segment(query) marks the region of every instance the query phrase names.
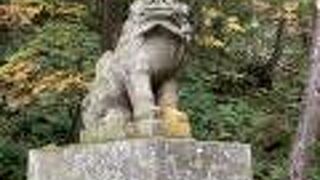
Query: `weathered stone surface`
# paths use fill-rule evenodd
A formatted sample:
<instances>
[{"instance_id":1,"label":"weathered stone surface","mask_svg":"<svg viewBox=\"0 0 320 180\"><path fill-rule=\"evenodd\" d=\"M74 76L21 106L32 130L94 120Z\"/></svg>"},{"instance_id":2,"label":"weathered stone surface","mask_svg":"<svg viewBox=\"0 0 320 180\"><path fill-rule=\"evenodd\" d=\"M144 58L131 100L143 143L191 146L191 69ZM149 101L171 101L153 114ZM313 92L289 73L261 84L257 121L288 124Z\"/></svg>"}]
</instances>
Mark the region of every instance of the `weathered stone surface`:
<instances>
[{"instance_id":1,"label":"weathered stone surface","mask_svg":"<svg viewBox=\"0 0 320 180\"><path fill-rule=\"evenodd\" d=\"M28 180L252 180L250 146L246 145L214 142L199 142L189 139L181 139L177 140L173 139L153 138L155 139L141 139L117 141L110 142L103 144L91 144L73 145L62 148L55 148L51 150L31 150L29 158L29 167Z\"/></svg>"},{"instance_id":2,"label":"weathered stone surface","mask_svg":"<svg viewBox=\"0 0 320 180\"><path fill-rule=\"evenodd\" d=\"M127 129L133 128L135 135L146 137L162 135L164 131L168 135L190 137L190 131L189 125L183 113L178 111L178 96L177 92L178 88L176 77L177 73L187 61L185 57L187 50L187 46L191 39L192 29L190 21L190 8L185 4L177 0L134 0L131 6L128 17L124 24L120 38L116 48L112 51L106 52L98 61L96 68L96 75L95 79L90 87L90 91L83 102L82 121L83 127L81 135L81 141L94 143L101 142L105 142L111 139L120 139L131 136L133 132L126 132ZM163 121L165 117L172 117L172 112L176 112L173 119L178 121L170 124L176 127L166 126L169 124L158 126L160 124L169 120ZM173 110L167 111L159 110L164 108ZM179 129L175 127L181 128L177 131L170 131L173 129ZM150 123L151 120L156 123Z\"/></svg>"}]
</instances>

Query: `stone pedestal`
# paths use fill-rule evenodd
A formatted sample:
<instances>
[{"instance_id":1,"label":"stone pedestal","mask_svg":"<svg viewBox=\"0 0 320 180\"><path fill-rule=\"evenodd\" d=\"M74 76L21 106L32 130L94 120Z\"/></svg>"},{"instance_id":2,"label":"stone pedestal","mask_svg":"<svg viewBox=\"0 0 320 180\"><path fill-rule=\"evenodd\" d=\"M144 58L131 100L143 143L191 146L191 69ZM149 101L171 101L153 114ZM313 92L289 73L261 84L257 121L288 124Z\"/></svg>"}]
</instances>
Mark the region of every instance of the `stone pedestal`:
<instances>
[{"instance_id":1,"label":"stone pedestal","mask_svg":"<svg viewBox=\"0 0 320 180\"><path fill-rule=\"evenodd\" d=\"M214 142L200 142L190 139L177 139L152 138L148 139L137 139L117 141L112 141L102 144L89 144L73 145L65 147L42 150L31 150L29 156L29 165L28 180L252 180L250 146L246 145Z\"/></svg>"}]
</instances>

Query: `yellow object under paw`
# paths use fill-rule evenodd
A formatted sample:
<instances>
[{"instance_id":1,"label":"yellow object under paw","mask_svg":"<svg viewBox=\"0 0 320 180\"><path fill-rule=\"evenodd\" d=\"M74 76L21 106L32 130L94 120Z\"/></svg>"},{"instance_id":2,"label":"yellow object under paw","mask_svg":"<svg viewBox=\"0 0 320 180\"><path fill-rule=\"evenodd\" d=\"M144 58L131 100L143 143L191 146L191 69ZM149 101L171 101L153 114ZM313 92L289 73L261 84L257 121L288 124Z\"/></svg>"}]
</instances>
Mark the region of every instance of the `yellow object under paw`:
<instances>
[{"instance_id":1,"label":"yellow object under paw","mask_svg":"<svg viewBox=\"0 0 320 180\"><path fill-rule=\"evenodd\" d=\"M188 115L187 117L186 113L180 111L174 108L169 107L165 107L160 109L161 118L164 122L165 134L169 137L191 137L191 128L188 119Z\"/></svg>"}]
</instances>

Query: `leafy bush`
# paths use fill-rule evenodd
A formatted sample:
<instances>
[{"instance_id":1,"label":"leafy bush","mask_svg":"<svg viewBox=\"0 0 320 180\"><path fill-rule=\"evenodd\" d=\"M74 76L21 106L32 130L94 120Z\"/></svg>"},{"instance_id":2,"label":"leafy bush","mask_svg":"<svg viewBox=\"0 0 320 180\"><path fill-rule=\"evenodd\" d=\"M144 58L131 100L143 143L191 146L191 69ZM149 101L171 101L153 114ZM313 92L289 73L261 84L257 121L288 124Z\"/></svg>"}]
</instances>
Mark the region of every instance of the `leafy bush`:
<instances>
[{"instance_id":1,"label":"leafy bush","mask_svg":"<svg viewBox=\"0 0 320 180\"><path fill-rule=\"evenodd\" d=\"M92 78L95 62L98 58L100 50L99 44L99 34L92 30L88 24L82 22L83 18L87 18L90 14L83 11L88 11L83 4L66 4L47 2L49 4L43 4L47 9L44 11L51 14L43 16L40 24L34 24L31 31L27 32L29 37L24 40L17 46L12 46L12 52L5 54L6 63L0 67L0 121L1 125L0 132L0 179L9 180L21 180L26 178L26 159L28 150L34 148L39 148L51 144L62 144L77 141L77 131L80 125L76 123L80 118L80 108L83 95L85 93L87 80ZM63 19L59 17L63 15Z\"/></svg>"},{"instance_id":2,"label":"leafy bush","mask_svg":"<svg viewBox=\"0 0 320 180\"><path fill-rule=\"evenodd\" d=\"M26 173L25 168L26 170L27 150L27 149L23 147L16 143L14 143L5 139L0 139L0 177L6 180L20 180L25 179Z\"/></svg>"}]
</instances>

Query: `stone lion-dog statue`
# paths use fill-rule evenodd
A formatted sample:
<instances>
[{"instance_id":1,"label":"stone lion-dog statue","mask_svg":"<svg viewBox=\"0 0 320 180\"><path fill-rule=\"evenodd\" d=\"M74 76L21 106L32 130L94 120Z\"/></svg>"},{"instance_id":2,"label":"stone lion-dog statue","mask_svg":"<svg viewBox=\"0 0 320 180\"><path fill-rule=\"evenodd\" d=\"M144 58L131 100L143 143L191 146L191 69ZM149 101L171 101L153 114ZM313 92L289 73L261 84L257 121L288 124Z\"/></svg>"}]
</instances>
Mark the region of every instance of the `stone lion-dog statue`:
<instances>
[{"instance_id":1,"label":"stone lion-dog statue","mask_svg":"<svg viewBox=\"0 0 320 180\"><path fill-rule=\"evenodd\" d=\"M122 33L116 48L113 52L107 51L98 62L96 68L96 77L85 100L84 98L82 116L83 128L81 132L81 140L89 142L105 141L109 139L116 139L128 137L150 137L155 136L190 137L190 128L186 114L178 110L178 100L176 74L181 68L185 61L186 48L191 39L192 29L189 19L190 9L186 4L173 0L137 0L131 5L129 16L123 27Z\"/></svg>"}]
</instances>

